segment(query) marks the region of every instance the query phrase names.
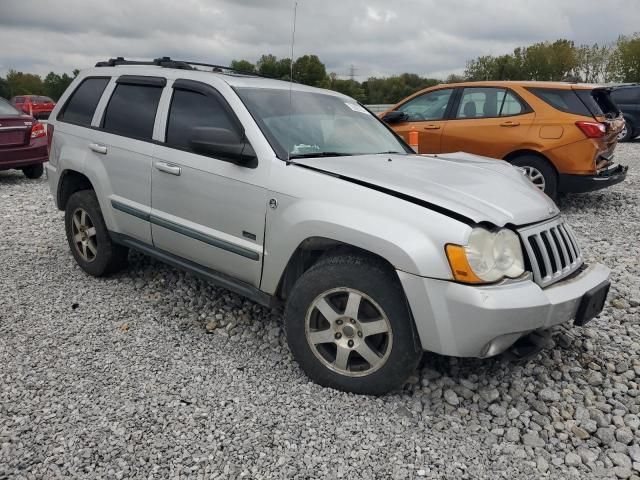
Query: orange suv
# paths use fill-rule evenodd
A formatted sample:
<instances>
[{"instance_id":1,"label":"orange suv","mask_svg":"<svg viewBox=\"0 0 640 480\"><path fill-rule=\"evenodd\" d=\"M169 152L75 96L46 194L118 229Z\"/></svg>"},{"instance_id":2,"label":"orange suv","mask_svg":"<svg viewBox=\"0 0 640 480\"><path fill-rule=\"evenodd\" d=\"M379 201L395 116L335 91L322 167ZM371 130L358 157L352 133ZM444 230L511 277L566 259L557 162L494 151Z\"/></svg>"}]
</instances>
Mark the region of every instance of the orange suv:
<instances>
[{"instance_id":1,"label":"orange suv","mask_svg":"<svg viewBox=\"0 0 640 480\"><path fill-rule=\"evenodd\" d=\"M457 84L443 84L420 91L405 99L379 116L407 141L411 144L410 131L417 131L419 153L437 154L462 151L508 161L513 165L521 167L535 184L553 199L560 192L589 192L624 181L628 168L614 164L613 156L618 136L625 124L621 113L609 97L609 90L603 87L583 84L540 82L470 82Z\"/></svg>"}]
</instances>

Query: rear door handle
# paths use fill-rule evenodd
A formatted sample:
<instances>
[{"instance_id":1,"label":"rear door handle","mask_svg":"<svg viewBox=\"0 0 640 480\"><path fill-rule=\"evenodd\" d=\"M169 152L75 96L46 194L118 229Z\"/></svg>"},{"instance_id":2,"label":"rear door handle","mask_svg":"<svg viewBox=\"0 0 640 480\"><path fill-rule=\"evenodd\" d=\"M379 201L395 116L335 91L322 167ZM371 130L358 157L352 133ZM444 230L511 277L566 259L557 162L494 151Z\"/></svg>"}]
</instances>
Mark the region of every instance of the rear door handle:
<instances>
[{"instance_id":1,"label":"rear door handle","mask_svg":"<svg viewBox=\"0 0 640 480\"><path fill-rule=\"evenodd\" d=\"M171 165L167 163L163 162L156 162L155 164L155 168L160 171L166 173L173 175L180 176L181 174L181 168L177 166Z\"/></svg>"},{"instance_id":2,"label":"rear door handle","mask_svg":"<svg viewBox=\"0 0 640 480\"><path fill-rule=\"evenodd\" d=\"M519 122L511 121L506 121L508 122L501 123L500 126L505 127L515 127L520 125L520 123Z\"/></svg>"},{"instance_id":3,"label":"rear door handle","mask_svg":"<svg viewBox=\"0 0 640 480\"><path fill-rule=\"evenodd\" d=\"M107 154L107 148L106 146L95 143L91 143L89 146L90 149L95 152L101 154Z\"/></svg>"},{"instance_id":4,"label":"rear door handle","mask_svg":"<svg viewBox=\"0 0 640 480\"><path fill-rule=\"evenodd\" d=\"M441 128L439 125L428 125L424 127L424 130L437 130Z\"/></svg>"}]
</instances>

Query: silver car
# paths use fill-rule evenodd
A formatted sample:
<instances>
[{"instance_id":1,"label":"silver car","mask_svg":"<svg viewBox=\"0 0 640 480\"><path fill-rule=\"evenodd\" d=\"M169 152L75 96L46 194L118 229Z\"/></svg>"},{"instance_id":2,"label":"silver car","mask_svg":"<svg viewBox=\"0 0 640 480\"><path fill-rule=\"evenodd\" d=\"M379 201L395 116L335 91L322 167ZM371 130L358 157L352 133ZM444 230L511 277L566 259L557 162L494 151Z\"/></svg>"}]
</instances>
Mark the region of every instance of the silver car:
<instances>
[{"instance_id":1,"label":"silver car","mask_svg":"<svg viewBox=\"0 0 640 480\"><path fill-rule=\"evenodd\" d=\"M575 236L552 202L511 165L463 153L434 156L417 155L378 119L354 100L335 92L237 73L227 69L160 58L152 62L135 62L117 58L81 72L62 97L49 119L54 131L47 170L50 188L59 209L64 210L67 239L76 262L89 274L100 277L124 268L131 247L269 306L284 305L287 338L292 353L308 376L322 385L357 393L380 394L401 386L416 367L424 350L460 357L491 357L504 351L522 337L568 322L581 326L602 311L609 287L609 270L601 264L585 265Z\"/></svg>"}]
</instances>

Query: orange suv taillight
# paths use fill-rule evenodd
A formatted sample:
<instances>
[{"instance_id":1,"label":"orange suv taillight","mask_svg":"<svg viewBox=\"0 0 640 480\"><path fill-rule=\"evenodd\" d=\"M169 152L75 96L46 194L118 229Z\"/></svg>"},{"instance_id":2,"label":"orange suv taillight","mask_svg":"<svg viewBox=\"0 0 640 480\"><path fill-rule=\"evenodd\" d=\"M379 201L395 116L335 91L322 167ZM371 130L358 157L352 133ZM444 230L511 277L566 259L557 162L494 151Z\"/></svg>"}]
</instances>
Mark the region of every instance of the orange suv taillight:
<instances>
[{"instance_id":1,"label":"orange suv taillight","mask_svg":"<svg viewBox=\"0 0 640 480\"><path fill-rule=\"evenodd\" d=\"M35 123L32 127L31 133L31 137L32 139L39 138L46 136L47 134L45 127L42 123Z\"/></svg>"},{"instance_id":2,"label":"orange suv taillight","mask_svg":"<svg viewBox=\"0 0 640 480\"><path fill-rule=\"evenodd\" d=\"M603 137L606 132L606 127L604 124L596 122L578 121L575 125L584 133L587 138L599 138Z\"/></svg>"}]
</instances>

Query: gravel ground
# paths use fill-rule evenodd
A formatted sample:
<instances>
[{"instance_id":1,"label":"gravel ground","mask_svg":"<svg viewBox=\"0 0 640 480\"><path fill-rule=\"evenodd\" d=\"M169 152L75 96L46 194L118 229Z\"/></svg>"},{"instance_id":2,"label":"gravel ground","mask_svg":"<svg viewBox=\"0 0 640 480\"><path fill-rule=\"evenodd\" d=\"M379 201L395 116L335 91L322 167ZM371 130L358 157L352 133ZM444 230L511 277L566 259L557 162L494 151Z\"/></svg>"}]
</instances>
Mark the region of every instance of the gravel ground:
<instances>
[{"instance_id":1,"label":"gravel ground","mask_svg":"<svg viewBox=\"0 0 640 480\"><path fill-rule=\"evenodd\" d=\"M27 181L19 172L0 172L0 478L350 478L625 478L640 479L640 265L640 159L640 143L620 145L617 159L632 166L628 181L605 192L563 198L560 205L579 237L588 262L602 261L612 269L613 287L604 313L585 328L559 329L553 334L558 346L523 364L500 358L481 361L425 355L425 364L403 391L376 399L324 389L308 381L290 357L283 334L280 315L150 259L132 253L129 270L109 279L94 279L84 274L73 261L64 238L62 213L54 209L45 181Z\"/></svg>"}]
</instances>

